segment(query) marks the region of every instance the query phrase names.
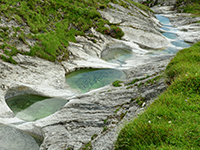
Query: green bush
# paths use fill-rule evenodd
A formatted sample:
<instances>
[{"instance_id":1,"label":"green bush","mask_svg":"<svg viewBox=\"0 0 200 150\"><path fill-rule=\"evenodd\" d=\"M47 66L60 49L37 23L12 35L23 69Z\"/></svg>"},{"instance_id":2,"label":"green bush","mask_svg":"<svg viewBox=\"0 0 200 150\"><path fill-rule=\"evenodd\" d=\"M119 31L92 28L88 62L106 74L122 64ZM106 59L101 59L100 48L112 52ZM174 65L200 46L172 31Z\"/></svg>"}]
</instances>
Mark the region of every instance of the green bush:
<instances>
[{"instance_id":1,"label":"green bush","mask_svg":"<svg viewBox=\"0 0 200 150\"><path fill-rule=\"evenodd\" d=\"M122 39L121 38L124 34L125 33L121 30L122 29L116 26L111 26L111 28L110 32L113 31L113 34L110 33L111 36L118 39Z\"/></svg>"}]
</instances>

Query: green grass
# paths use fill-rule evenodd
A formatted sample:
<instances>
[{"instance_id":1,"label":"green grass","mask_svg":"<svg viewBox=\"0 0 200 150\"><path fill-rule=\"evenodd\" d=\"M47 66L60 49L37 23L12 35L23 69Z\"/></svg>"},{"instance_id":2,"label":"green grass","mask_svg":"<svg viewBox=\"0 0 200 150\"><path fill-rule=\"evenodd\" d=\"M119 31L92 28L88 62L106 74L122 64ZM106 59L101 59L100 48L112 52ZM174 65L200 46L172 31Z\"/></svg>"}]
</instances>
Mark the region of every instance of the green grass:
<instances>
[{"instance_id":1,"label":"green grass","mask_svg":"<svg viewBox=\"0 0 200 150\"><path fill-rule=\"evenodd\" d=\"M152 150L150 149L162 150L166 149L167 150L180 150L199 149L200 145L200 68L200 41L191 47L180 51L171 61L167 67L166 71L167 79L171 84L168 88L167 91L160 95L158 99L154 101L154 103L149 106L146 111L133 121L127 123L121 131L116 142L115 147L116 150L122 150L120 149L129 150L137 149L140 150Z\"/></svg>"},{"instance_id":2,"label":"green grass","mask_svg":"<svg viewBox=\"0 0 200 150\"><path fill-rule=\"evenodd\" d=\"M153 84L154 82L158 82L162 77L163 79L163 75L159 75L154 78L149 80L145 83L147 85L149 83Z\"/></svg>"},{"instance_id":3,"label":"green grass","mask_svg":"<svg viewBox=\"0 0 200 150\"><path fill-rule=\"evenodd\" d=\"M123 81L117 80L115 81L111 84L115 87L119 87L123 85L119 84L124 82Z\"/></svg>"},{"instance_id":4,"label":"green grass","mask_svg":"<svg viewBox=\"0 0 200 150\"><path fill-rule=\"evenodd\" d=\"M141 79L136 78L126 85L131 85L136 83L136 82L144 80L150 77L148 74L146 77L140 78Z\"/></svg>"},{"instance_id":5,"label":"green grass","mask_svg":"<svg viewBox=\"0 0 200 150\"><path fill-rule=\"evenodd\" d=\"M145 11L148 11L153 12L150 8L145 5L144 5L140 3L138 3L134 1L130 0L125 0L130 3L131 3L137 7Z\"/></svg>"},{"instance_id":6,"label":"green grass","mask_svg":"<svg viewBox=\"0 0 200 150\"><path fill-rule=\"evenodd\" d=\"M200 1L198 0L177 0L176 3L175 7L176 6L178 10L183 10L183 12L187 13L191 13L195 16L200 16ZM184 3L184 7L183 5Z\"/></svg>"},{"instance_id":7,"label":"green grass","mask_svg":"<svg viewBox=\"0 0 200 150\"><path fill-rule=\"evenodd\" d=\"M92 150L92 146L91 142L89 142L85 145L85 147L81 149L83 150Z\"/></svg>"},{"instance_id":8,"label":"green grass","mask_svg":"<svg viewBox=\"0 0 200 150\"><path fill-rule=\"evenodd\" d=\"M199 3L195 3L189 4L184 8L184 12L189 13L195 14L196 16L200 16L200 1Z\"/></svg>"},{"instance_id":9,"label":"green grass","mask_svg":"<svg viewBox=\"0 0 200 150\"><path fill-rule=\"evenodd\" d=\"M6 56L11 57L19 53L31 56L37 56L41 58L53 61L57 60L59 57L59 61L68 59L69 52L67 48L69 44L69 41L76 42L75 36L80 35L85 36L85 32L89 30L92 27L103 34L119 39L124 35L123 31L119 28L117 24L112 24L107 20L103 19L100 14L97 10L104 9L110 7L109 2L115 3L127 8L130 4L135 5L146 11L150 10L149 8L140 4L135 3L130 0L89 0L23 0L1 0L0 10L1 16L5 16L9 20L15 19L19 24L26 23L30 28L31 34L27 34L23 33L23 27L17 29L13 27L9 29L15 32L11 38L21 40L24 44L28 44L25 39L34 39L38 42L32 47L30 47L31 51L26 53L18 51ZM1 28L0 33L1 38L0 40L6 44L10 41L10 38L8 32L5 32L10 28ZM110 25L110 29L103 26L106 24ZM15 43L8 46L16 47ZM63 56L61 58L58 56ZM1 58L5 60L2 56Z\"/></svg>"}]
</instances>

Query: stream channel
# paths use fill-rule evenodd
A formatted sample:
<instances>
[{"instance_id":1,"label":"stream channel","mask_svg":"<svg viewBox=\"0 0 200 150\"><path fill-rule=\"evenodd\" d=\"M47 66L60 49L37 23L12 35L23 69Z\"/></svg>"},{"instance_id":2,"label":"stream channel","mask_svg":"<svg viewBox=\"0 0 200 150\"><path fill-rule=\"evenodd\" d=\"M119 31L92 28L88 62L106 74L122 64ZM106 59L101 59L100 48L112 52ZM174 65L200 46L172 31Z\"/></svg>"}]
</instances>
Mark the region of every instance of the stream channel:
<instances>
[{"instance_id":1,"label":"stream channel","mask_svg":"<svg viewBox=\"0 0 200 150\"><path fill-rule=\"evenodd\" d=\"M167 54L174 54L178 52L181 49L188 47L190 47L191 46L179 38L176 34L176 32L181 32L172 26L168 18L164 17L161 15L156 15L157 18L163 25L161 29L163 35L170 41L172 45L163 50L155 50L147 49L145 54L137 56L137 54L127 47L122 48L118 48L106 49L102 51L101 58L106 61L112 63L116 63L120 65L121 66L127 63L126 61L127 61L135 59L136 61L140 59L145 59L146 57ZM69 73L66 77L66 80L70 87L75 89L83 93L87 92L93 89L96 89L109 84L118 79L119 80L123 80L127 77L126 76L121 70L107 69L83 69ZM123 67L122 67L118 69L123 69Z\"/></svg>"},{"instance_id":2,"label":"stream channel","mask_svg":"<svg viewBox=\"0 0 200 150\"><path fill-rule=\"evenodd\" d=\"M25 121L34 121L48 116L54 113L63 107L68 101L62 98L53 98L36 95L20 95L10 98L6 99L7 104L17 117ZM163 50L155 50L147 49L148 53L138 56L133 50L126 48L107 49L102 52L102 59L108 62L112 63L116 63L120 65L126 64L128 60L138 60L141 58L157 56L165 54L176 54L179 50L191 46L186 43L177 36L175 32L181 32L174 28L171 24L168 18L164 17L161 15L156 15L157 18L163 25L161 29L164 36L171 42L171 46ZM110 84L116 80L125 80L126 76L121 67L117 69L82 69L69 73L66 77L66 81L71 88L81 93L85 93L93 89L96 89ZM0 138L0 149L5 150L9 149L16 150L39 149L38 145L32 137L25 133L17 130L11 127L0 125L0 135L3 135ZM12 145L14 147L8 147Z\"/></svg>"}]
</instances>

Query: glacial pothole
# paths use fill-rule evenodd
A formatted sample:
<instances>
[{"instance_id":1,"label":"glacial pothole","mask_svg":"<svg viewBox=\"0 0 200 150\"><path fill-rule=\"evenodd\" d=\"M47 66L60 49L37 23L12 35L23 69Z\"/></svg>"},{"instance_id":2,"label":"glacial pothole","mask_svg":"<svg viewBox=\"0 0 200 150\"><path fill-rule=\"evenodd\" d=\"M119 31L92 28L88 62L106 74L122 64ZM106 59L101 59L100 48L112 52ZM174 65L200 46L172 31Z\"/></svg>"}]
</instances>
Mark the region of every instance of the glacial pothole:
<instances>
[{"instance_id":1,"label":"glacial pothole","mask_svg":"<svg viewBox=\"0 0 200 150\"><path fill-rule=\"evenodd\" d=\"M116 80L124 80L126 77L125 73L122 71L114 69L81 69L70 73L66 75L66 81L70 86L72 88L78 90L78 91L83 93L87 92L92 89L96 89L102 87L111 83L115 81Z\"/></svg>"},{"instance_id":2,"label":"glacial pothole","mask_svg":"<svg viewBox=\"0 0 200 150\"><path fill-rule=\"evenodd\" d=\"M102 59L108 62L121 64L125 64L125 60L133 56L134 54L131 49L123 48L112 48L110 49L106 49L102 51L101 56Z\"/></svg>"},{"instance_id":3,"label":"glacial pothole","mask_svg":"<svg viewBox=\"0 0 200 150\"><path fill-rule=\"evenodd\" d=\"M0 124L0 150L38 150L41 143L39 145L33 137L26 133L12 127Z\"/></svg>"},{"instance_id":4,"label":"glacial pothole","mask_svg":"<svg viewBox=\"0 0 200 150\"><path fill-rule=\"evenodd\" d=\"M25 95L20 95L16 96L6 99L6 102L7 104L17 117L23 120L28 121L34 121L48 116L54 113L59 110L68 102L66 99L58 98L53 98L36 95L33 95L27 94Z\"/></svg>"}]
</instances>

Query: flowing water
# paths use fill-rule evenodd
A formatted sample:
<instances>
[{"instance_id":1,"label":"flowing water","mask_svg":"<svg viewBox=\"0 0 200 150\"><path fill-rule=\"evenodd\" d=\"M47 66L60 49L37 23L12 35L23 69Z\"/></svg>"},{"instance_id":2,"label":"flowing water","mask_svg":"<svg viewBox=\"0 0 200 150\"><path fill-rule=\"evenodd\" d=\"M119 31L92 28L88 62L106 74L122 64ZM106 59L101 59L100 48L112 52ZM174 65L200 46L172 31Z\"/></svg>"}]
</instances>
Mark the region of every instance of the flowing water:
<instances>
[{"instance_id":1,"label":"flowing water","mask_svg":"<svg viewBox=\"0 0 200 150\"><path fill-rule=\"evenodd\" d=\"M190 45L179 38L176 34L177 31L178 33L178 29L174 28L170 22L169 19L161 15L156 15L157 19L161 22L163 26L160 28L164 31L163 32L162 34L167 38L168 38L172 45L171 47L167 47L165 50L159 51L153 51L153 54L174 54L178 52L180 50L184 48L190 47Z\"/></svg>"},{"instance_id":2,"label":"flowing water","mask_svg":"<svg viewBox=\"0 0 200 150\"><path fill-rule=\"evenodd\" d=\"M60 109L68 102L66 99L58 98L52 98L36 95L20 95L7 99L6 100L7 104L16 115L16 117L26 121L34 121L48 116L54 113Z\"/></svg>"},{"instance_id":3,"label":"flowing water","mask_svg":"<svg viewBox=\"0 0 200 150\"><path fill-rule=\"evenodd\" d=\"M37 150L39 149L39 145L37 143L34 138L27 134L21 131L11 127L3 125L0 125L0 150Z\"/></svg>"},{"instance_id":4,"label":"flowing water","mask_svg":"<svg viewBox=\"0 0 200 150\"><path fill-rule=\"evenodd\" d=\"M127 77L126 76L123 71L112 69L81 69L70 73L66 76L66 80L70 87L79 91L83 93L87 92L92 89L96 89L102 87L111 83L118 79L119 80L123 80Z\"/></svg>"}]
</instances>

